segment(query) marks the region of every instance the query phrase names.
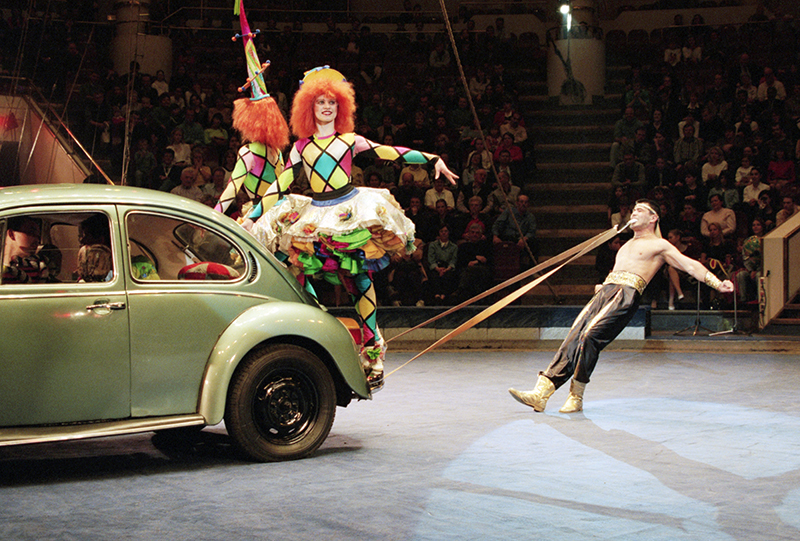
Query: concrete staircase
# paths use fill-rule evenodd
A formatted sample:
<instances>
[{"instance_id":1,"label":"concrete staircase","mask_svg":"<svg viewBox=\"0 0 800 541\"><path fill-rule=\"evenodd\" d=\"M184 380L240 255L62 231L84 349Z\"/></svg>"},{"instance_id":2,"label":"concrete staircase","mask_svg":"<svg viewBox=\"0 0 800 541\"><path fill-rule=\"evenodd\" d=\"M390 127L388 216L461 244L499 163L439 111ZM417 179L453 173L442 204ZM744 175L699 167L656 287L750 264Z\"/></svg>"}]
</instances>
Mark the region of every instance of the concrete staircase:
<instances>
[{"instance_id":1,"label":"concrete staircase","mask_svg":"<svg viewBox=\"0 0 800 541\"><path fill-rule=\"evenodd\" d=\"M613 124L622 116L617 104L623 81L620 70L609 69L608 93L602 103L589 106L562 106L547 96L546 82L527 77L524 69L520 75L520 108L527 123L528 131L535 139L537 171L528 187L533 193L532 208L537 220L537 232L542 260L552 257L607 229L608 225L606 206L611 187L611 171L608 160L613 134ZM595 255L587 255L565 268L550 279L551 288L539 287L524 298L525 304L584 304L593 294L594 285L600 278L594 268Z\"/></svg>"},{"instance_id":2,"label":"concrete staircase","mask_svg":"<svg viewBox=\"0 0 800 541\"><path fill-rule=\"evenodd\" d=\"M765 334L789 336L800 336L800 296L797 296L784 307L780 314L767 325L763 331Z\"/></svg>"}]
</instances>

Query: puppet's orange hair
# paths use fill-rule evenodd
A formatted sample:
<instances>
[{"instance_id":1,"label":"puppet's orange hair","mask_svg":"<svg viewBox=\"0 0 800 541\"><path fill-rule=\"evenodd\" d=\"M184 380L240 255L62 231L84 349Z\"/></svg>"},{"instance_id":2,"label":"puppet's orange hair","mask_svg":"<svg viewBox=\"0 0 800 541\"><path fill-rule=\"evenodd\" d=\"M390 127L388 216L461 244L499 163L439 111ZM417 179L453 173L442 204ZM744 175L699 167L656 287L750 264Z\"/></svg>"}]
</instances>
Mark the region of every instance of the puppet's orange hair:
<instances>
[{"instance_id":1,"label":"puppet's orange hair","mask_svg":"<svg viewBox=\"0 0 800 541\"><path fill-rule=\"evenodd\" d=\"M263 143L267 146L282 151L289 143L289 129L285 119L274 99L270 97L265 97L254 101L248 98L237 99L234 103L234 110L232 116L232 126L241 133L244 142L258 142Z\"/></svg>"},{"instance_id":2,"label":"puppet's orange hair","mask_svg":"<svg viewBox=\"0 0 800 541\"><path fill-rule=\"evenodd\" d=\"M353 132L355 128L354 118L356 105L355 100L355 92L351 84L345 81L333 81L329 79L321 78L304 82L294 96L290 120L293 133L300 138L308 138L316 132L316 120L314 114L314 102L318 96L323 95L335 97L338 105L338 111L334 126L338 133L346 133Z\"/></svg>"}]
</instances>

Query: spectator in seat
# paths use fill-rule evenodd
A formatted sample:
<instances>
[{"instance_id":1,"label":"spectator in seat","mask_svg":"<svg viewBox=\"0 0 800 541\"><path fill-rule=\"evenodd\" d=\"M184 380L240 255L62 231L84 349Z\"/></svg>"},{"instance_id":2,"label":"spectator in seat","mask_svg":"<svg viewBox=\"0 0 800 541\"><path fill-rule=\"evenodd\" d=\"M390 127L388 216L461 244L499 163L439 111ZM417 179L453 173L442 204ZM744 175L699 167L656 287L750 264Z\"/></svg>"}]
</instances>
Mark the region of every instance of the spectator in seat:
<instances>
[{"instance_id":1,"label":"spectator in seat","mask_svg":"<svg viewBox=\"0 0 800 541\"><path fill-rule=\"evenodd\" d=\"M719 225L723 235L729 238L736 232L736 217L733 210L723 206L722 196L719 194L712 194L709 198L711 209L703 214L701 221L701 234L705 237L710 237L710 232L709 228L710 224L715 223Z\"/></svg>"},{"instance_id":2,"label":"spectator in seat","mask_svg":"<svg viewBox=\"0 0 800 541\"><path fill-rule=\"evenodd\" d=\"M795 168L795 164L787 157L785 148L779 146L774 149L774 155L767 168L767 184L779 192L782 192L786 186L794 184L796 180Z\"/></svg>"},{"instance_id":3,"label":"spectator in seat","mask_svg":"<svg viewBox=\"0 0 800 541\"><path fill-rule=\"evenodd\" d=\"M636 160L632 151L626 151L623 156L623 160L616 165L611 181L613 188L621 186L630 198L637 199L641 197L645 191L646 183L645 166Z\"/></svg>"},{"instance_id":4,"label":"spectator in seat","mask_svg":"<svg viewBox=\"0 0 800 541\"><path fill-rule=\"evenodd\" d=\"M498 214L504 211L508 205L514 206L518 197L522 190L517 186L511 184L509 174L503 170L498 173L498 186L489 195L485 212L489 213Z\"/></svg>"},{"instance_id":5,"label":"spectator in seat","mask_svg":"<svg viewBox=\"0 0 800 541\"><path fill-rule=\"evenodd\" d=\"M174 152L174 164L179 167L183 167L189 165L191 162L191 156L192 150L190 145L184 141L184 136L183 131L180 127L176 127L171 131L170 145L166 146Z\"/></svg>"},{"instance_id":6,"label":"spectator in seat","mask_svg":"<svg viewBox=\"0 0 800 541\"><path fill-rule=\"evenodd\" d=\"M718 114L713 111L711 107L705 106L700 113L699 130L699 134L703 139L707 145L718 145L723 141L725 134L725 124Z\"/></svg>"},{"instance_id":7,"label":"spectator in seat","mask_svg":"<svg viewBox=\"0 0 800 541\"><path fill-rule=\"evenodd\" d=\"M471 213L468 204L472 197L478 197L482 200L481 211L487 206L489 197L492 191L491 187L486 181L488 173L485 169L478 169L475 173L472 183L462 188L459 192L456 203L456 209L460 212L466 214Z\"/></svg>"},{"instance_id":8,"label":"spectator in seat","mask_svg":"<svg viewBox=\"0 0 800 541\"><path fill-rule=\"evenodd\" d=\"M750 183L744 187L743 194L743 201L746 205L750 205L751 209L754 209L758 203L758 197L761 192L771 189L769 185L761 182L762 175L760 170L754 167L749 174Z\"/></svg>"},{"instance_id":9,"label":"spectator in seat","mask_svg":"<svg viewBox=\"0 0 800 541\"><path fill-rule=\"evenodd\" d=\"M197 111L189 106L184 112L184 121L178 126L181 130L183 134L183 141L190 145L203 144L205 140L205 132L203 126L198 122L196 121Z\"/></svg>"},{"instance_id":10,"label":"spectator in seat","mask_svg":"<svg viewBox=\"0 0 800 541\"><path fill-rule=\"evenodd\" d=\"M393 254L387 273L387 291L389 299L393 306L424 306L423 296L427 279L427 275L422 264L423 248L423 242L418 237L415 241L417 249L409 254Z\"/></svg>"},{"instance_id":11,"label":"spectator in seat","mask_svg":"<svg viewBox=\"0 0 800 541\"><path fill-rule=\"evenodd\" d=\"M708 192L708 203L710 207L710 197L716 194L722 197L724 207L730 209L736 210L741 207L741 200L739 194L739 190L733 186L732 177L730 170L725 170L720 175L717 182L712 184Z\"/></svg>"},{"instance_id":12,"label":"spectator in seat","mask_svg":"<svg viewBox=\"0 0 800 541\"><path fill-rule=\"evenodd\" d=\"M488 224L490 223L486 214L482 212L484 207L484 201L477 195L469 198L468 207L468 212L464 218L466 222L463 229L462 240L466 240L469 229L471 226L477 224L481 226L484 234L489 230Z\"/></svg>"},{"instance_id":13,"label":"spectator in seat","mask_svg":"<svg viewBox=\"0 0 800 541\"><path fill-rule=\"evenodd\" d=\"M677 177L675 170L669 166L665 157L659 156L655 161L655 166L646 170L646 185L651 189L659 186L669 188L674 187Z\"/></svg>"},{"instance_id":14,"label":"spectator in seat","mask_svg":"<svg viewBox=\"0 0 800 541\"><path fill-rule=\"evenodd\" d=\"M407 184L407 173L411 174L414 185L419 189L426 190L431 188L431 182L428 170L420 164L408 164L400 171L401 187Z\"/></svg>"},{"instance_id":15,"label":"spectator in seat","mask_svg":"<svg viewBox=\"0 0 800 541\"><path fill-rule=\"evenodd\" d=\"M708 161L701 167L701 175L702 183L707 186L715 184L721 172L728 169L728 163L724 159L722 150L719 146L714 146L708 150Z\"/></svg>"},{"instance_id":16,"label":"spectator in seat","mask_svg":"<svg viewBox=\"0 0 800 541\"><path fill-rule=\"evenodd\" d=\"M683 300L684 296L681 282L689 275L668 265L665 268L668 279L668 290L669 294L668 307L669 310L674 310L676 297L678 301ZM700 254L691 248L688 244L683 241L680 230L674 229L669 231L667 240L683 254L694 259L700 257Z\"/></svg>"},{"instance_id":17,"label":"spectator in seat","mask_svg":"<svg viewBox=\"0 0 800 541\"><path fill-rule=\"evenodd\" d=\"M426 191L425 198L425 205L434 211L438 201L444 201L449 209L451 210L455 208L455 201L452 192L445 187L444 178L440 177L433 180L433 187Z\"/></svg>"},{"instance_id":18,"label":"spectator in seat","mask_svg":"<svg viewBox=\"0 0 800 541\"><path fill-rule=\"evenodd\" d=\"M475 148L467 155L467 163L472 163L472 159L474 155L479 155L481 159L481 167L490 171L492 164L492 153L485 147L484 140L478 137L473 140L472 145Z\"/></svg>"},{"instance_id":19,"label":"spectator in seat","mask_svg":"<svg viewBox=\"0 0 800 541\"><path fill-rule=\"evenodd\" d=\"M174 152L171 148L167 148L163 151L161 163L153 170L149 186L150 188L162 191L169 192L180 184L181 167L177 166L174 162Z\"/></svg>"},{"instance_id":20,"label":"spectator in seat","mask_svg":"<svg viewBox=\"0 0 800 541\"><path fill-rule=\"evenodd\" d=\"M625 241L622 235L618 235L597 248L595 265L598 275L597 283L602 283L608 274L613 268L617 253Z\"/></svg>"},{"instance_id":21,"label":"spectator in seat","mask_svg":"<svg viewBox=\"0 0 800 541\"><path fill-rule=\"evenodd\" d=\"M701 256L701 261L708 266L708 260L713 259L723 264L728 256L734 254L734 247L731 241L725 238L720 225L713 222L709 224L709 236L703 239L703 253Z\"/></svg>"},{"instance_id":22,"label":"spectator in seat","mask_svg":"<svg viewBox=\"0 0 800 541\"><path fill-rule=\"evenodd\" d=\"M515 144L514 136L511 132L507 132L502 134L500 143L494 153L493 158L495 161L499 161L500 153L504 151L508 151L510 160L514 164L522 162L524 156L520 147Z\"/></svg>"},{"instance_id":23,"label":"spectator in seat","mask_svg":"<svg viewBox=\"0 0 800 541\"><path fill-rule=\"evenodd\" d=\"M686 167L696 167L702 155L703 147L703 141L695 136L695 126L687 122L683 127L683 137L677 140L674 145L674 161L676 169L679 172Z\"/></svg>"},{"instance_id":24,"label":"spectator in seat","mask_svg":"<svg viewBox=\"0 0 800 541\"><path fill-rule=\"evenodd\" d=\"M519 112L514 112L508 121L500 126L500 130L501 136L509 132L513 137L514 144L521 145L527 141L528 137L526 128L521 124L522 118Z\"/></svg>"},{"instance_id":25,"label":"spectator in seat","mask_svg":"<svg viewBox=\"0 0 800 541\"><path fill-rule=\"evenodd\" d=\"M454 240L458 238L458 234L462 231L459 227L459 220L454 212L453 213L444 200L437 200L435 204L434 211L432 215L433 231L437 232L444 225L448 226Z\"/></svg>"},{"instance_id":26,"label":"spectator in seat","mask_svg":"<svg viewBox=\"0 0 800 541\"><path fill-rule=\"evenodd\" d=\"M408 208L404 214L415 224L415 237L426 243L429 242L435 238L436 232L433 226L434 222L434 214L426 207L422 203L422 197L418 195L414 195L410 197Z\"/></svg>"},{"instance_id":27,"label":"spectator in seat","mask_svg":"<svg viewBox=\"0 0 800 541\"><path fill-rule=\"evenodd\" d=\"M623 150L623 158L625 153L629 152L633 153L635 160L645 166L645 167L652 166L655 160L655 150L653 145L647 141L646 134L646 127L643 126L636 129L634 139L626 144Z\"/></svg>"},{"instance_id":28,"label":"spectator in seat","mask_svg":"<svg viewBox=\"0 0 800 541\"><path fill-rule=\"evenodd\" d=\"M622 118L615 123L614 130L614 141L612 144L610 156L610 166L615 167L620 157L623 146L634 139L636 129L644 124L635 116L634 107L626 107Z\"/></svg>"},{"instance_id":29,"label":"spectator in seat","mask_svg":"<svg viewBox=\"0 0 800 541\"><path fill-rule=\"evenodd\" d=\"M704 212L706 209L707 193L705 187L699 184L697 170L693 168L687 168L683 173L683 181L676 184L676 199L683 202L690 201L698 212Z\"/></svg>"},{"instance_id":30,"label":"spectator in seat","mask_svg":"<svg viewBox=\"0 0 800 541\"><path fill-rule=\"evenodd\" d=\"M199 202L202 198L205 192L201 188L196 185L196 170L191 167L186 167L181 172L180 185L172 189L170 193L191 199Z\"/></svg>"},{"instance_id":31,"label":"spectator in seat","mask_svg":"<svg viewBox=\"0 0 800 541\"><path fill-rule=\"evenodd\" d=\"M750 155L746 154L742 156L740 166L736 169L735 178L735 186L742 189L750 183L750 173L753 168Z\"/></svg>"},{"instance_id":32,"label":"spectator in seat","mask_svg":"<svg viewBox=\"0 0 800 541\"><path fill-rule=\"evenodd\" d=\"M683 209L679 216L678 225L684 236L691 237L697 239L701 238L700 231L700 227L702 216L696 209L694 202L688 200L683 202Z\"/></svg>"},{"instance_id":33,"label":"spectator in seat","mask_svg":"<svg viewBox=\"0 0 800 541\"><path fill-rule=\"evenodd\" d=\"M529 209L529 197L521 193L516 199L515 204L505 209L497 218L492 226L493 242L497 244L503 242L513 242L523 250L523 254L527 253L526 244L536 258L538 254L538 249L536 237L536 221L534 215Z\"/></svg>"},{"instance_id":34,"label":"spectator in seat","mask_svg":"<svg viewBox=\"0 0 800 541\"><path fill-rule=\"evenodd\" d=\"M451 296L451 304L457 304L475 296L486 289L486 285L492 281L492 270L491 266L492 246L484 234L485 230L481 223L473 222L468 227L464 234L466 240L458 245L456 269L458 281L458 286Z\"/></svg>"},{"instance_id":35,"label":"spectator in seat","mask_svg":"<svg viewBox=\"0 0 800 541\"><path fill-rule=\"evenodd\" d=\"M772 198L773 200L772 192L769 190L765 190L758 194L758 203L755 212L755 217L759 218L762 222L766 231L770 231L776 226L777 214L778 210L773 205Z\"/></svg>"},{"instance_id":36,"label":"spectator in seat","mask_svg":"<svg viewBox=\"0 0 800 541\"><path fill-rule=\"evenodd\" d=\"M137 150L133 158L134 172L133 185L139 187L149 187L148 183L153 171L155 170L158 164L156 158L150 150L148 139L142 139L137 142Z\"/></svg>"},{"instance_id":37,"label":"spectator in seat","mask_svg":"<svg viewBox=\"0 0 800 541\"><path fill-rule=\"evenodd\" d=\"M515 169L516 165L512 162L510 157L511 155L509 149L499 149L498 157L494 168L498 175L501 173L507 174L511 182L520 187L523 180L522 176L517 174Z\"/></svg>"},{"instance_id":38,"label":"spectator in seat","mask_svg":"<svg viewBox=\"0 0 800 541\"><path fill-rule=\"evenodd\" d=\"M780 226L793 216L797 214L800 209L791 195L784 195L782 198L782 206L781 210L777 212L776 219L776 227Z\"/></svg>"},{"instance_id":39,"label":"spectator in seat","mask_svg":"<svg viewBox=\"0 0 800 541\"><path fill-rule=\"evenodd\" d=\"M456 287L455 270L458 253L458 248L456 244L450 241L450 228L446 225L441 225L438 231L437 238L428 245L427 269L428 279L427 284L428 292L426 304L445 304L445 300L452 294Z\"/></svg>"},{"instance_id":40,"label":"spectator in seat","mask_svg":"<svg viewBox=\"0 0 800 541\"><path fill-rule=\"evenodd\" d=\"M631 208L630 200L626 197L622 197L619 202L619 210L611 215L610 222L612 227L621 227L627 223L631 218L632 206Z\"/></svg>"},{"instance_id":41,"label":"spectator in seat","mask_svg":"<svg viewBox=\"0 0 800 541\"><path fill-rule=\"evenodd\" d=\"M776 92L776 99L782 101L786 99L787 94L783 83L776 79L774 71L772 67L765 67L763 74L763 78L758 86L757 93L757 97L759 101L764 102L768 100L768 91L770 88L774 88Z\"/></svg>"},{"instance_id":42,"label":"spectator in seat","mask_svg":"<svg viewBox=\"0 0 800 541\"><path fill-rule=\"evenodd\" d=\"M478 170L483 169L481 161L481 155L472 153L466 167L462 170L462 174L459 180L459 185L461 190L469 187L472 183L475 175Z\"/></svg>"},{"instance_id":43,"label":"spectator in seat","mask_svg":"<svg viewBox=\"0 0 800 541\"><path fill-rule=\"evenodd\" d=\"M759 217L753 219L751 226L751 236L744 240L742 247L742 253L743 269L735 275L736 280L738 285L737 289L740 301L744 302L753 301L757 298L757 285L763 269L763 257L761 240L763 236L767 231L765 225Z\"/></svg>"}]
</instances>

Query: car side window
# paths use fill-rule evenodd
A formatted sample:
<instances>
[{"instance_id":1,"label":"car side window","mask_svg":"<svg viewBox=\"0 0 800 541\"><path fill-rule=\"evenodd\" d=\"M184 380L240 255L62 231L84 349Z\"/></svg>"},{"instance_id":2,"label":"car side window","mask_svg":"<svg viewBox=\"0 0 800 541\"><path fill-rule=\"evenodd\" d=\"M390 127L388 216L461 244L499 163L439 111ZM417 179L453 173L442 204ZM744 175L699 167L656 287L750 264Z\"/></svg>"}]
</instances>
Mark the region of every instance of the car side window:
<instances>
[{"instance_id":1,"label":"car side window","mask_svg":"<svg viewBox=\"0 0 800 541\"><path fill-rule=\"evenodd\" d=\"M99 212L66 212L10 216L3 219L2 260L2 284L28 284L105 282L113 279L115 266L111 246L110 223L107 215Z\"/></svg>"},{"instance_id":2,"label":"car side window","mask_svg":"<svg viewBox=\"0 0 800 541\"><path fill-rule=\"evenodd\" d=\"M194 223L160 215L138 212L130 212L126 219L131 271L132 278L139 280L237 280L245 271L245 263L242 251L226 238L211 230Z\"/></svg>"}]
</instances>

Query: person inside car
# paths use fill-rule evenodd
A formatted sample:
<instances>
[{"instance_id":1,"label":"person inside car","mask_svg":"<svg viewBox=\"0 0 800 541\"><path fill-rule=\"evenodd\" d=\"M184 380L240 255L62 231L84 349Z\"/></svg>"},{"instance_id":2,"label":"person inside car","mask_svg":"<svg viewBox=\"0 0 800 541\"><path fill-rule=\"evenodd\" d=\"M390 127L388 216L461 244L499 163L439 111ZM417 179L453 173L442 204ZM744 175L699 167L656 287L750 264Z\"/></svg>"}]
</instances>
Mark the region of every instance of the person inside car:
<instances>
[{"instance_id":1,"label":"person inside car","mask_svg":"<svg viewBox=\"0 0 800 541\"><path fill-rule=\"evenodd\" d=\"M107 219L101 214L94 214L79 223L79 240L81 247L78 253L78 265L76 273L77 281L82 282L101 282L108 281L113 277L112 254L110 247L110 233Z\"/></svg>"},{"instance_id":2,"label":"person inside car","mask_svg":"<svg viewBox=\"0 0 800 541\"><path fill-rule=\"evenodd\" d=\"M45 255L37 253L41 236L41 225L39 221L28 216L19 216L8 219L3 247L2 274L2 283L25 283L46 281L48 274L48 261Z\"/></svg>"}]
</instances>

